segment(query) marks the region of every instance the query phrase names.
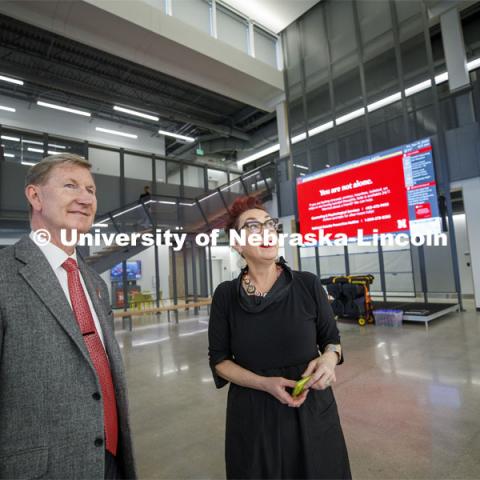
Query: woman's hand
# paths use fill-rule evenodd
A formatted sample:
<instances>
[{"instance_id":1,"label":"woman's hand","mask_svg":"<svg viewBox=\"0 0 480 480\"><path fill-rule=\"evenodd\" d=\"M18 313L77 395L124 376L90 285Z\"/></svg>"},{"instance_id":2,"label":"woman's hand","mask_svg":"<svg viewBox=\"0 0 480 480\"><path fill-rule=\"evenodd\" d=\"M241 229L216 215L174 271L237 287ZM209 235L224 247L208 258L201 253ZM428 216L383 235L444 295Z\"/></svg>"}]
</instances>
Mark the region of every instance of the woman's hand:
<instances>
[{"instance_id":1,"label":"woman's hand","mask_svg":"<svg viewBox=\"0 0 480 480\"><path fill-rule=\"evenodd\" d=\"M262 380L263 390L272 395L283 404L285 404L291 407L298 407L303 404L309 392L305 391L297 397L292 397L286 390L286 388L294 388L296 383L295 381L280 377L266 377Z\"/></svg>"},{"instance_id":2,"label":"woman's hand","mask_svg":"<svg viewBox=\"0 0 480 480\"><path fill-rule=\"evenodd\" d=\"M321 356L309 362L309 365L301 377L312 376L305 386L305 390L311 388L318 390L323 390L331 386L336 382L335 367L338 361L338 355L334 352L326 352Z\"/></svg>"}]
</instances>

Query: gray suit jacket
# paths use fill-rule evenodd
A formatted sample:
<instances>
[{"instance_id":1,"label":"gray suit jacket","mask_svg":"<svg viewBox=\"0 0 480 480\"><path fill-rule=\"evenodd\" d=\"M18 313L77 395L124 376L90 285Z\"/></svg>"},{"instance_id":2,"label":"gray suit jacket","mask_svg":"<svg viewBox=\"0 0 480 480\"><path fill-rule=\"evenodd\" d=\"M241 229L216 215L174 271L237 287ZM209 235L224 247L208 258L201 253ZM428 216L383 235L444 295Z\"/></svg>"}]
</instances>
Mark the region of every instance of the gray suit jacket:
<instances>
[{"instance_id":1,"label":"gray suit jacket","mask_svg":"<svg viewBox=\"0 0 480 480\"><path fill-rule=\"evenodd\" d=\"M0 478L104 479L105 446L96 446L95 440L103 437L103 404L92 394L102 391L74 315L56 276L42 252L27 236L14 245L0 250ZM127 479L136 477L128 418L127 391L120 350L114 335L112 314L106 285L100 277L79 258L79 267L101 325L115 386L119 420L119 441L118 456Z\"/></svg>"}]
</instances>

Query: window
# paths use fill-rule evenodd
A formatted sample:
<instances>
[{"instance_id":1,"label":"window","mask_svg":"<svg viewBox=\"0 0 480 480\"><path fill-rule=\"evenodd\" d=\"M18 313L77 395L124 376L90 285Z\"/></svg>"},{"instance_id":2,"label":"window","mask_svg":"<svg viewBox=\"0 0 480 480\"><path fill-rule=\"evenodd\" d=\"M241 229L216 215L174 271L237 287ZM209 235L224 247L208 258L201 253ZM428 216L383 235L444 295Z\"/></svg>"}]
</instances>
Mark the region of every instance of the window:
<instances>
[{"instance_id":1,"label":"window","mask_svg":"<svg viewBox=\"0 0 480 480\"><path fill-rule=\"evenodd\" d=\"M227 9L217 4L217 38L222 41L248 54L248 24L246 20Z\"/></svg>"}]
</instances>

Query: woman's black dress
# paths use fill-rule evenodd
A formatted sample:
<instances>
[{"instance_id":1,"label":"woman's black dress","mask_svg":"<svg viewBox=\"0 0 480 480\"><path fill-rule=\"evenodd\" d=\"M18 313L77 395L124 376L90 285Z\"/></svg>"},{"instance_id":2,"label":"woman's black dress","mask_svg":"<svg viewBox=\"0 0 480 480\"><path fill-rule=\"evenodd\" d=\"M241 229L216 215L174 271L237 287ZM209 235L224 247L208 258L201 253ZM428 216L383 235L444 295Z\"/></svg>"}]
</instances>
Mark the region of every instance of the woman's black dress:
<instances>
[{"instance_id":1,"label":"woman's black dress","mask_svg":"<svg viewBox=\"0 0 480 480\"><path fill-rule=\"evenodd\" d=\"M248 296L241 286L241 274L237 279L221 283L214 292L209 325L209 358L216 386L220 388L229 383L215 373L215 365L228 359L249 370L263 376L280 376L294 380L300 379L310 360L317 357L327 344L340 342L338 330L327 298L318 278L311 273L292 271L282 262L283 272L266 298ZM288 407L266 392L231 384L228 395L225 450L227 479L275 478L346 479L351 478L348 456L332 389L310 391L304 404L298 408Z\"/></svg>"}]
</instances>

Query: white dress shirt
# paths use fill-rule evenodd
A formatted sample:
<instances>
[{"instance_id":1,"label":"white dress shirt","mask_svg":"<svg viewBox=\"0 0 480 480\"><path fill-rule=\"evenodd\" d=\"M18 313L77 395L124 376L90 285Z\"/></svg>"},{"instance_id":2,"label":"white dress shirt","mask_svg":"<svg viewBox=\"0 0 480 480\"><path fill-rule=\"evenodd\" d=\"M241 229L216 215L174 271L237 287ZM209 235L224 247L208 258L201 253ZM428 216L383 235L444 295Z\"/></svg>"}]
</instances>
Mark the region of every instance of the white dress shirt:
<instances>
[{"instance_id":1,"label":"white dress shirt","mask_svg":"<svg viewBox=\"0 0 480 480\"><path fill-rule=\"evenodd\" d=\"M70 257L61 249L52 243L49 243L43 246L39 246L57 277L68 301L72 308L72 304L68 287L68 280L67 271L61 266L68 258L72 258L78 263L76 254L76 250ZM105 348L102 330L95 310L80 271L79 270L80 279L84 292L86 296L91 313L93 317L94 323L102 343ZM32 231L30 234L30 238L34 241L34 235Z\"/></svg>"}]
</instances>

